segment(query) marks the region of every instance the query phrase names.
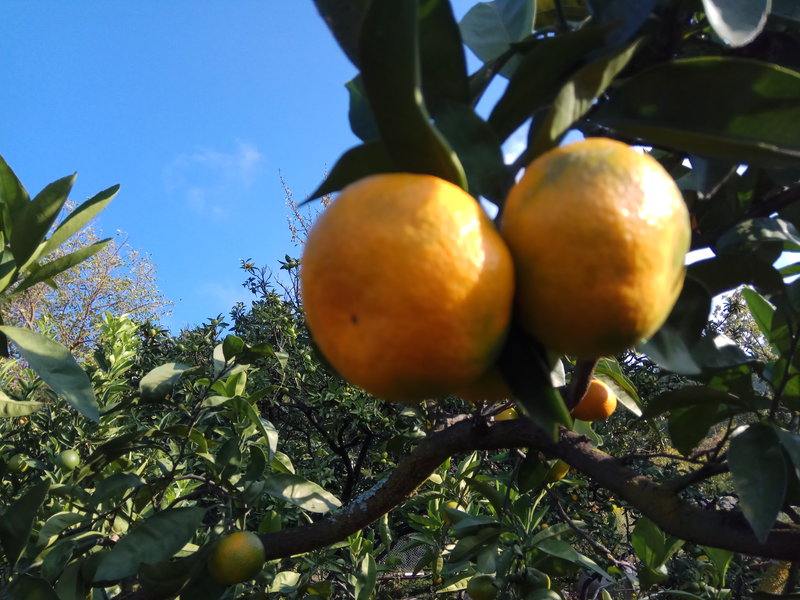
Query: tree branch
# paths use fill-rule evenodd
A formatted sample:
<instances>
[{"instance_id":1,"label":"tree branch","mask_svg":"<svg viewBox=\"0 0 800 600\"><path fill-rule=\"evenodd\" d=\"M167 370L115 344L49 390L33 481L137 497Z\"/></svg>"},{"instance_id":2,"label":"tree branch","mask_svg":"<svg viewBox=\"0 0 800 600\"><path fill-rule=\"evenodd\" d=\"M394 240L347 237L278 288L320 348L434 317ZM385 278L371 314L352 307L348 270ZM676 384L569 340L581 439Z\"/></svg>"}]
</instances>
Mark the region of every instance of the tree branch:
<instances>
[{"instance_id":1,"label":"tree branch","mask_svg":"<svg viewBox=\"0 0 800 600\"><path fill-rule=\"evenodd\" d=\"M340 510L312 524L261 535L266 551L267 560L303 553L337 542L368 525L409 497L445 459L455 454L475 450L495 450L520 447L536 448L562 459L640 511L666 532L691 542L748 554L793 561L800 560L800 526L778 522L765 543L758 541L740 512L705 509L679 497L673 490L631 470L620 461L596 448L584 436L562 429L557 443L530 420L519 419L492 424L488 427L476 427L474 419L466 418L429 435L400 463L392 474Z\"/></svg>"}]
</instances>

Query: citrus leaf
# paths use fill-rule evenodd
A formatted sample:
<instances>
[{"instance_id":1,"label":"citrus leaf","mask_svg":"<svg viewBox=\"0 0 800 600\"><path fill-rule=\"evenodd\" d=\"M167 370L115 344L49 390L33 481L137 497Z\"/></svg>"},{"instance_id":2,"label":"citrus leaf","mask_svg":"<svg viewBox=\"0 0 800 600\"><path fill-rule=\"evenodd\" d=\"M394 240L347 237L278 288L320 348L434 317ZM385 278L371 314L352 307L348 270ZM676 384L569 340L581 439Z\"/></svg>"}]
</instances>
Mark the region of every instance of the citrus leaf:
<instances>
[{"instance_id":1,"label":"citrus leaf","mask_svg":"<svg viewBox=\"0 0 800 600\"><path fill-rule=\"evenodd\" d=\"M30 538L38 510L43 504L50 486L50 480L43 480L33 486L7 507L0 518L0 539L8 564L13 567L18 561Z\"/></svg>"},{"instance_id":2,"label":"citrus leaf","mask_svg":"<svg viewBox=\"0 0 800 600\"><path fill-rule=\"evenodd\" d=\"M74 209L46 241L40 256L45 257L51 252L61 246L64 242L81 229L106 207L119 191L120 185L115 185L100 192Z\"/></svg>"},{"instance_id":3,"label":"citrus leaf","mask_svg":"<svg viewBox=\"0 0 800 600\"><path fill-rule=\"evenodd\" d=\"M16 295L39 283L45 282L52 279L62 272L72 268L97 253L111 241L111 238L106 238L63 256L61 256L40 266L36 269L26 278L14 287L10 295Z\"/></svg>"},{"instance_id":4,"label":"citrus leaf","mask_svg":"<svg viewBox=\"0 0 800 600\"><path fill-rule=\"evenodd\" d=\"M657 0L587 0L594 22L605 24L613 24L614 28L607 33L607 41L614 45L623 44L633 37L641 28L657 3Z\"/></svg>"},{"instance_id":5,"label":"citrus leaf","mask_svg":"<svg viewBox=\"0 0 800 600\"><path fill-rule=\"evenodd\" d=\"M303 203L342 189L351 183L368 176L382 173L399 172L403 170L394 162L385 143L381 141L371 141L346 151L337 161L324 181Z\"/></svg>"},{"instance_id":6,"label":"citrus leaf","mask_svg":"<svg viewBox=\"0 0 800 600\"><path fill-rule=\"evenodd\" d=\"M552 106L542 118L535 120L530 130L527 155L530 159L558 145L563 137L576 121L584 115L595 103L597 99L613 81L616 76L628 63L639 47L638 41L625 47L613 50L579 69L563 86L558 93Z\"/></svg>"},{"instance_id":7,"label":"citrus leaf","mask_svg":"<svg viewBox=\"0 0 800 600\"><path fill-rule=\"evenodd\" d=\"M356 600L368 600L372 598L377 580L377 566L372 554L367 554L361 562L355 576L354 589Z\"/></svg>"},{"instance_id":8,"label":"citrus leaf","mask_svg":"<svg viewBox=\"0 0 800 600\"><path fill-rule=\"evenodd\" d=\"M6 225L6 235L10 230L12 220L11 215L16 214L26 206L30 200L27 192L13 171L0 155L0 205L3 211L3 221Z\"/></svg>"},{"instance_id":9,"label":"citrus leaf","mask_svg":"<svg viewBox=\"0 0 800 600\"><path fill-rule=\"evenodd\" d=\"M33 331L22 328L7 326L0 326L0 331L12 341L25 359L42 380L69 404L88 419L95 421L99 421L99 409L89 377L64 346Z\"/></svg>"},{"instance_id":10,"label":"citrus leaf","mask_svg":"<svg viewBox=\"0 0 800 600\"><path fill-rule=\"evenodd\" d=\"M667 391L650 400L647 404L642 414L643 418L652 418L671 410L701 405L717 405L722 404L746 408L746 403L738 397L726 392L706 386L698 385L692 385L685 387Z\"/></svg>"},{"instance_id":11,"label":"citrus leaf","mask_svg":"<svg viewBox=\"0 0 800 600\"><path fill-rule=\"evenodd\" d=\"M470 193L476 197L482 196L497 204L501 204L513 182L511 175L505 164L499 141L491 127L467 105L451 104L436 115L435 123L457 154L466 171Z\"/></svg>"},{"instance_id":12,"label":"citrus leaf","mask_svg":"<svg viewBox=\"0 0 800 600\"><path fill-rule=\"evenodd\" d=\"M594 122L628 137L640 139L644 144L665 147L684 152L769 167L792 166L800 163L800 73L772 64L738 58L704 57L677 60L657 65L635 75L616 88L592 116ZM706 85L708 81L715 81L713 86Z\"/></svg>"},{"instance_id":13,"label":"citrus leaf","mask_svg":"<svg viewBox=\"0 0 800 600\"><path fill-rule=\"evenodd\" d=\"M130 532L123 536L101 560L94 575L94 581L118 580L135 574L143 563L156 563L169 559L193 538L202 521L206 511L197 507L183 507L163 510L134 525Z\"/></svg>"},{"instance_id":14,"label":"citrus leaf","mask_svg":"<svg viewBox=\"0 0 800 600\"><path fill-rule=\"evenodd\" d=\"M55 591L48 582L41 578L35 577L27 574L23 574L15 579L9 588L7 598L10 600L60 600L60 596Z\"/></svg>"},{"instance_id":15,"label":"citrus leaf","mask_svg":"<svg viewBox=\"0 0 800 600\"><path fill-rule=\"evenodd\" d=\"M654 523L645 517L640 517L637 522L631 534L631 545L632 545L637 557L647 568L656 569L664 562L661 559L664 553L665 541L665 535Z\"/></svg>"},{"instance_id":16,"label":"citrus leaf","mask_svg":"<svg viewBox=\"0 0 800 600\"><path fill-rule=\"evenodd\" d=\"M35 260L37 251L42 249L41 243L57 217L67 199L76 177L75 173L49 184L29 202L22 206L20 210L11 215L12 221L10 236L10 249L17 264L22 268L30 261Z\"/></svg>"},{"instance_id":17,"label":"citrus leaf","mask_svg":"<svg viewBox=\"0 0 800 600\"><path fill-rule=\"evenodd\" d=\"M169 394L173 387L181 377L190 367L184 364L175 362L171 362L159 366L148 372L141 380L139 386L139 391L143 401L161 400Z\"/></svg>"},{"instance_id":18,"label":"citrus leaf","mask_svg":"<svg viewBox=\"0 0 800 600\"><path fill-rule=\"evenodd\" d=\"M763 245L778 245L783 251L800 251L800 234L792 223L777 218L763 217L761 218L749 219L741 222L721 236L716 243L714 250L719 253L732 253L737 255L757 249Z\"/></svg>"},{"instance_id":19,"label":"citrus leaf","mask_svg":"<svg viewBox=\"0 0 800 600\"><path fill-rule=\"evenodd\" d=\"M771 6L771 0L702 0L709 23L720 38L732 47L740 47L749 43L764 29Z\"/></svg>"},{"instance_id":20,"label":"citrus leaf","mask_svg":"<svg viewBox=\"0 0 800 600\"><path fill-rule=\"evenodd\" d=\"M756 424L738 429L732 436L728 453L729 465L735 488L739 497L739 506L761 544L765 542L783 504L787 483L786 463L780 442L774 430L766 425Z\"/></svg>"},{"instance_id":21,"label":"citrus leaf","mask_svg":"<svg viewBox=\"0 0 800 600\"><path fill-rule=\"evenodd\" d=\"M774 426L774 429L784 450L789 458L798 477L800 477L800 434L792 433L784 429Z\"/></svg>"},{"instance_id":22,"label":"citrus leaf","mask_svg":"<svg viewBox=\"0 0 800 600\"><path fill-rule=\"evenodd\" d=\"M690 454L706 436L711 426L727 416L727 411L720 411L718 404L711 402L685 407L677 407L672 409L668 421L668 427L673 446L682 454L686 456Z\"/></svg>"},{"instance_id":23,"label":"citrus leaf","mask_svg":"<svg viewBox=\"0 0 800 600\"><path fill-rule=\"evenodd\" d=\"M300 476L287 473L278 473L265 480L264 492L274 497L288 502L305 510L323 514L341 506L341 502L334 496L318 485Z\"/></svg>"},{"instance_id":24,"label":"citrus leaf","mask_svg":"<svg viewBox=\"0 0 800 600\"><path fill-rule=\"evenodd\" d=\"M231 404L244 414L248 419L260 432L267 446L269 454L269 461L273 458L277 449L278 441L278 431L271 422L261 417L256 407L247 400L241 397L236 397L231 400Z\"/></svg>"},{"instance_id":25,"label":"citrus leaf","mask_svg":"<svg viewBox=\"0 0 800 600\"><path fill-rule=\"evenodd\" d=\"M366 97L362 79L360 74L345 84L349 95L349 109L348 114L351 131L363 141L367 142L375 140L380 136L368 101Z\"/></svg>"},{"instance_id":26,"label":"citrus leaf","mask_svg":"<svg viewBox=\"0 0 800 600\"><path fill-rule=\"evenodd\" d=\"M466 60L459 28L448 0L429 0L420 7L419 40L422 89L427 109L435 118L441 110L453 104L468 106L470 102L469 87Z\"/></svg>"},{"instance_id":27,"label":"citrus leaf","mask_svg":"<svg viewBox=\"0 0 800 600\"><path fill-rule=\"evenodd\" d=\"M586 55L603 47L604 34L609 30L608 26L587 26L579 30L540 41L526 53L503 94L497 102L490 115L488 121L497 134L498 138L503 141L537 111L553 102L561 89L565 80L577 70L584 62Z\"/></svg>"},{"instance_id":28,"label":"citrus leaf","mask_svg":"<svg viewBox=\"0 0 800 600\"><path fill-rule=\"evenodd\" d=\"M535 9L535 2L528 0L496 0L489 2L479 2L468 11L459 24L462 38L469 49L484 62L488 62L499 57L508 51L512 44L529 36L532 32ZM507 76L513 73L514 65L513 61L502 73Z\"/></svg>"},{"instance_id":29,"label":"citrus leaf","mask_svg":"<svg viewBox=\"0 0 800 600\"><path fill-rule=\"evenodd\" d=\"M29 415L42 409L46 404L41 402L33 401L16 401L7 396L4 392L0 391L0 418L19 417Z\"/></svg>"},{"instance_id":30,"label":"citrus leaf","mask_svg":"<svg viewBox=\"0 0 800 600\"><path fill-rule=\"evenodd\" d=\"M341 48L354 65L358 66L358 40L366 10L371 0L313 0L319 12L325 21Z\"/></svg>"},{"instance_id":31,"label":"citrus leaf","mask_svg":"<svg viewBox=\"0 0 800 600\"><path fill-rule=\"evenodd\" d=\"M458 158L432 124L423 103L420 76L418 37L417 0L372 0L363 24L359 50L361 73L366 92L378 130L391 158L401 170L413 173L425 173L437 176L466 189L466 176Z\"/></svg>"}]
</instances>

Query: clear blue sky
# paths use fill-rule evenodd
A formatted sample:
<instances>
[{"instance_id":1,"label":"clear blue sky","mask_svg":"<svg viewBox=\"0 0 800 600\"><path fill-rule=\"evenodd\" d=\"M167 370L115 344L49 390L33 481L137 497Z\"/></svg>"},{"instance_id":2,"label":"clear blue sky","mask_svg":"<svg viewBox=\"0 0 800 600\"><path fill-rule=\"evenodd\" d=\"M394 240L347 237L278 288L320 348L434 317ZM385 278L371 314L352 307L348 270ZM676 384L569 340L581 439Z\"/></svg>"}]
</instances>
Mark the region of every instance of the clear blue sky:
<instances>
[{"instance_id":1,"label":"clear blue sky","mask_svg":"<svg viewBox=\"0 0 800 600\"><path fill-rule=\"evenodd\" d=\"M299 200L315 189L340 154L357 142L348 127L346 83L356 72L336 45L310 0L91 0L64 2L32 0L1 0L0 7L2 66L0 152L32 194L54 179L78 171L78 178L72 196L78 202L115 183L122 184L120 193L98 221L106 235L123 229L134 247L151 254L158 269L160 290L175 303L173 315L164 323L174 330L228 311L236 300L247 300L239 259L252 258L256 264L274 266L287 253L300 253L290 243L280 174ZM461 15L472 1L453 2Z\"/></svg>"}]
</instances>

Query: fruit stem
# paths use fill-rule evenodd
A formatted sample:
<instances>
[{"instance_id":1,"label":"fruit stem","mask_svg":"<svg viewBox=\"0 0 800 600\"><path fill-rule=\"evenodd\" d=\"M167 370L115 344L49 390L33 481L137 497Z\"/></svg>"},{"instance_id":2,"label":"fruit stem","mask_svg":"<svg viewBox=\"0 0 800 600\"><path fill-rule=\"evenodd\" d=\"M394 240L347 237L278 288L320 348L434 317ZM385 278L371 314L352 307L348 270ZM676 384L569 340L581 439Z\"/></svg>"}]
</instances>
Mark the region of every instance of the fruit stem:
<instances>
[{"instance_id":1,"label":"fruit stem","mask_svg":"<svg viewBox=\"0 0 800 600\"><path fill-rule=\"evenodd\" d=\"M599 360L596 359L592 360L577 360L574 372L565 394L565 403L568 410L570 411L576 406L586 393Z\"/></svg>"}]
</instances>

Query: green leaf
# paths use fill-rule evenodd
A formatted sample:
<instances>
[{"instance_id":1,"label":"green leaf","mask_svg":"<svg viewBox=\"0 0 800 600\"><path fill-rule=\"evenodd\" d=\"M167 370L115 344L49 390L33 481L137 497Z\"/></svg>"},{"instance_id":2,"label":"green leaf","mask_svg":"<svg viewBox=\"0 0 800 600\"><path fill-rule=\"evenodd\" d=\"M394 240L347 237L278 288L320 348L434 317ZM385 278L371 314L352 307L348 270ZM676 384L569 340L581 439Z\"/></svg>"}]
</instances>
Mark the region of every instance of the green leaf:
<instances>
[{"instance_id":1,"label":"green leaf","mask_svg":"<svg viewBox=\"0 0 800 600\"><path fill-rule=\"evenodd\" d=\"M631 543L638 558L645 566L652 569L656 569L662 565L666 539L664 533L651 521L645 517L639 517L631 535Z\"/></svg>"},{"instance_id":2,"label":"green leaf","mask_svg":"<svg viewBox=\"0 0 800 600\"><path fill-rule=\"evenodd\" d=\"M355 575L354 590L356 600L370 600L373 596L377 579L377 566L372 554L367 554L361 562Z\"/></svg>"},{"instance_id":3,"label":"green leaf","mask_svg":"<svg viewBox=\"0 0 800 600\"><path fill-rule=\"evenodd\" d=\"M615 393L619 402L628 410L637 416L642 416L641 402L633 382L625 375L616 359L610 358L604 358L599 360L595 368L595 373L602 376L606 384L610 386Z\"/></svg>"},{"instance_id":4,"label":"green leaf","mask_svg":"<svg viewBox=\"0 0 800 600\"><path fill-rule=\"evenodd\" d=\"M58 258L44 264L33 270L31 274L21 282L12 290L11 295L16 295L39 283L45 282L52 279L61 273L74 267L95 254L108 244L112 238L106 238L90 245Z\"/></svg>"},{"instance_id":5,"label":"green leaf","mask_svg":"<svg viewBox=\"0 0 800 600\"><path fill-rule=\"evenodd\" d=\"M594 122L627 137L641 140L643 144L665 147L679 151L744 163L774 167L796 165L800 159L800 73L772 64L737 58L703 57L662 63L641 72L622 83L592 116Z\"/></svg>"},{"instance_id":6,"label":"green leaf","mask_svg":"<svg viewBox=\"0 0 800 600\"><path fill-rule=\"evenodd\" d=\"M231 404L238 410L245 415L252 424L258 429L267 445L269 453L269 461L273 458L277 449L278 441L278 432L274 425L268 420L261 418L256 407L247 400L240 397L238 397L231 400Z\"/></svg>"},{"instance_id":7,"label":"green leaf","mask_svg":"<svg viewBox=\"0 0 800 600\"><path fill-rule=\"evenodd\" d=\"M61 246L66 240L79 231L102 211L118 193L120 185L116 185L100 192L74 209L69 215L57 228L46 242L41 253L41 257L45 257L51 252Z\"/></svg>"},{"instance_id":8,"label":"green leaf","mask_svg":"<svg viewBox=\"0 0 800 600\"><path fill-rule=\"evenodd\" d=\"M466 189L466 176L458 158L432 123L422 100L418 39L417 0L372 0L364 21L359 49L361 75L378 130L392 160L402 171L432 174Z\"/></svg>"},{"instance_id":9,"label":"green leaf","mask_svg":"<svg viewBox=\"0 0 800 600\"><path fill-rule=\"evenodd\" d=\"M800 434L792 433L784 429L775 426L774 429L779 439L781 445L789 458L798 477L800 477Z\"/></svg>"},{"instance_id":10,"label":"green leaf","mask_svg":"<svg viewBox=\"0 0 800 600\"><path fill-rule=\"evenodd\" d=\"M148 372L141 380L139 386L139 391L143 401L154 401L163 399L170 393L173 387L181 377L191 367L185 364L175 362L171 362L159 366Z\"/></svg>"},{"instance_id":11,"label":"green leaf","mask_svg":"<svg viewBox=\"0 0 800 600\"><path fill-rule=\"evenodd\" d=\"M210 551L210 546L206 546L187 557L155 563L142 563L138 571L138 579L147 596L153 598L176 598L191 577L199 571L206 569ZM194 600L197 596L191 595Z\"/></svg>"},{"instance_id":12,"label":"green leaf","mask_svg":"<svg viewBox=\"0 0 800 600\"><path fill-rule=\"evenodd\" d=\"M459 25L463 41L475 55L484 62L492 61L511 49L511 45L529 36L532 32L535 8L535 2L528 0L496 0L489 2L478 2L465 15ZM513 70L513 66L503 72L507 77Z\"/></svg>"},{"instance_id":13,"label":"green leaf","mask_svg":"<svg viewBox=\"0 0 800 600\"><path fill-rule=\"evenodd\" d=\"M455 20L449 0L429 0L420 4L419 40L422 88L427 110L436 118L440 111L454 104L465 106L470 104L469 82L465 55L458 24Z\"/></svg>"},{"instance_id":14,"label":"green leaf","mask_svg":"<svg viewBox=\"0 0 800 600\"><path fill-rule=\"evenodd\" d=\"M771 5L771 0L703 0L703 4L709 23L720 38L729 45L733 47L740 47L748 44L762 31L767 20Z\"/></svg>"},{"instance_id":15,"label":"green leaf","mask_svg":"<svg viewBox=\"0 0 800 600\"><path fill-rule=\"evenodd\" d=\"M530 130L528 153L530 157L536 156L558 145L572 125L589 110L618 74L628 63L639 47L638 41L625 47L608 52L590 63L582 67L565 83L558 93L551 108L541 120L535 120Z\"/></svg>"},{"instance_id":16,"label":"green leaf","mask_svg":"<svg viewBox=\"0 0 800 600\"><path fill-rule=\"evenodd\" d=\"M775 245L786 251L800 251L800 236L793 224L778 218L763 217L763 218L750 219L739 223L720 237L714 248L717 253L726 253L730 252L736 255L755 250L764 245Z\"/></svg>"},{"instance_id":17,"label":"green leaf","mask_svg":"<svg viewBox=\"0 0 800 600\"><path fill-rule=\"evenodd\" d=\"M14 580L8 590L8 594L7 598L10 600L60 600L60 598L48 582L43 579L29 575L23 574Z\"/></svg>"},{"instance_id":18,"label":"green leaf","mask_svg":"<svg viewBox=\"0 0 800 600\"><path fill-rule=\"evenodd\" d=\"M732 560L734 554L733 551L703 546L703 549L707 555L711 560L716 572L717 580L716 582L719 587L723 587L725 583L725 576Z\"/></svg>"},{"instance_id":19,"label":"green leaf","mask_svg":"<svg viewBox=\"0 0 800 600\"><path fill-rule=\"evenodd\" d=\"M565 81L583 65L586 55L602 48L604 36L609 30L608 26L586 26L577 31L564 34L537 42L525 55L503 94L497 102L490 115L488 121L496 132L499 139L503 141L537 111L553 103Z\"/></svg>"},{"instance_id":20,"label":"green leaf","mask_svg":"<svg viewBox=\"0 0 800 600\"><path fill-rule=\"evenodd\" d=\"M2 229L7 236L10 231L12 223L12 215L18 214L29 202L29 195L13 171L0 155L0 205L2 205L2 221L5 225Z\"/></svg>"},{"instance_id":21,"label":"green leaf","mask_svg":"<svg viewBox=\"0 0 800 600\"><path fill-rule=\"evenodd\" d=\"M351 131L364 142L373 141L379 137L379 133L363 86L363 82L360 75L346 83L346 88L349 94L349 110L348 114Z\"/></svg>"},{"instance_id":22,"label":"green leaf","mask_svg":"<svg viewBox=\"0 0 800 600\"><path fill-rule=\"evenodd\" d=\"M604 24L609 23L615 26L607 35L608 42L615 45L625 43L639 31L657 3L657 0L588 0L588 4L593 17L593 21Z\"/></svg>"},{"instance_id":23,"label":"green leaf","mask_svg":"<svg viewBox=\"0 0 800 600\"><path fill-rule=\"evenodd\" d=\"M286 501L307 511L323 514L341 506L341 502L334 496L318 485L301 476L285 473L278 473L265 480L265 493L276 498Z\"/></svg>"},{"instance_id":24,"label":"green leaf","mask_svg":"<svg viewBox=\"0 0 800 600\"><path fill-rule=\"evenodd\" d=\"M435 119L436 125L447 139L458 156L466 171L470 193L476 197L482 196L500 205L508 193L513 180L505 164L499 141L491 127L467 105L451 104L447 108L440 110Z\"/></svg>"},{"instance_id":25,"label":"green leaf","mask_svg":"<svg viewBox=\"0 0 800 600\"><path fill-rule=\"evenodd\" d=\"M13 567L18 561L30 538L38 510L43 504L50 486L50 480L43 480L33 486L7 507L0 518L0 539L8 564Z\"/></svg>"},{"instance_id":26,"label":"green leaf","mask_svg":"<svg viewBox=\"0 0 800 600\"><path fill-rule=\"evenodd\" d=\"M672 409L668 422L669 431L673 446L683 455L689 455L707 434L711 426L725 416L724 412L720 413L718 404L710 402L692 406Z\"/></svg>"},{"instance_id":27,"label":"green leaf","mask_svg":"<svg viewBox=\"0 0 800 600\"><path fill-rule=\"evenodd\" d=\"M765 542L783 504L787 483L785 458L778 438L774 430L766 425L755 424L738 430L732 436L728 453L729 465L735 488L739 497L741 510L761 543Z\"/></svg>"},{"instance_id":28,"label":"green leaf","mask_svg":"<svg viewBox=\"0 0 800 600\"><path fill-rule=\"evenodd\" d=\"M22 328L7 326L0 326L0 331L11 340L31 367L41 378L50 387L69 404L88 419L95 421L99 421L99 409L89 377L64 346L33 331Z\"/></svg>"},{"instance_id":29,"label":"green leaf","mask_svg":"<svg viewBox=\"0 0 800 600\"><path fill-rule=\"evenodd\" d=\"M349 184L371 175L402 171L391 156L387 147L383 141L370 141L347 151L339 158L324 181L303 203L340 190Z\"/></svg>"},{"instance_id":30,"label":"green leaf","mask_svg":"<svg viewBox=\"0 0 800 600\"><path fill-rule=\"evenodd\" d=\"M84 520L84 516L78 513L70 512L60 512L49 517L39 531L37 542L38 547L44 547L51 543L55 537L62 533L66 529Z\"/></svg>"},{"instance_id":31,"label":"green leaf","mask_svg":"<svg viewBox=\"0 0 800 600\"><path fill-rule=\"evenodd\" d=\"M685 387L665 392L650 400L645 408L642 417L647 418L652 418L670 410L698 406L723 404L743 407L747 405L739 398L729 393L706 386L698 385L690 385Z\"/></svg>"},{"instance_id":32,"label":"green leaf","mask_svg":"<svg viewBox=\"0 0 800 600\"><path fill-rule=\"evenodd\" d=\"M354 65L358 66L358 40L366 10L371 0L314 0L315 5L336 39L341 48Z\"/></svg>"},{"instance_id":33,"label":"green leaf","mask_svg":"<svg viewBox=\"0 0 800 600\"><path fill-rule=\"evenodd\" d=\"M281 571L276 574L271 583L267 591L270 593L282 593L287 594L295 591L300 578L300 573L293 571Z\"/></svg>"},{"instance_id":34,"label":"green leaf","mask_svg":"<svg viewBox=\"0 0 800 600\"><path fill-rule=\"evenodd\" d=\"M223 355L226 361L231 361L240 353L244 350L245 344L243 339L235 335L227 335L222 343L222 349Z\"/></svg>"},{"instance_id":35,"label":"green leaf","mask_svg":"<svg viewBox=\"0 0 800 600\"><path fill-rule=\"evenodd\" d=\"M687 268L687 276L703 285L712 297L724 292L738 287L743 283L749 283L765 293L772 294L782 291L784 287L782 277L770 262L765 261L752 253L740 253L738 254L727 254L694 263Z\"/></svg>"},{"instance_id":36,"label":"green leaf","mask_svg":"<svg viewBox=\"0 0 800 600\"><path fill-rule=\"evenodd\" d=\"M115 581L135 574L142 563L155 563L168 560L193 538L202 521L206 511L197 507L184 507L163 510L134 525L130 532L123 536L101 560L94 575L93 581Z\"/></svg>"},{"instance_id":37,"label":"green leaf","mask_svg":"<svg viewBox=\"0 0 800 600\"><path fill-rule=\"evenodd\" d=\"M7 396L4 392L0 391L0 418L19 417L32 414L42 409L46 404L41 402L33 401L16 401Z\"/></svg>"},{"instance_id":38,"label":"green leaf","mask_svg":"<svg viewBox=\"0 0 800 600\"><path fill-rule=\"evenodd\" d=\"M11 215L13 221L11 229L10 242L10 249L17 264L22 268L30 261L37 259L36 252L42 248L40 245L57 217L68 197L76 176L74 174L49 184L32 200L26 204L15 214Z\"/></svg>"}]
</instances>

